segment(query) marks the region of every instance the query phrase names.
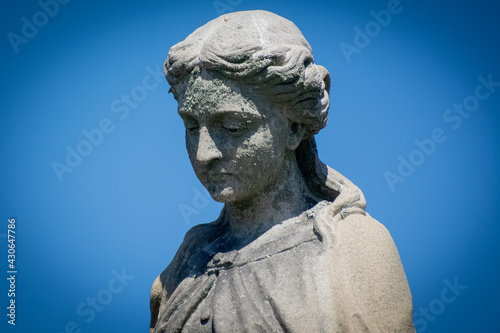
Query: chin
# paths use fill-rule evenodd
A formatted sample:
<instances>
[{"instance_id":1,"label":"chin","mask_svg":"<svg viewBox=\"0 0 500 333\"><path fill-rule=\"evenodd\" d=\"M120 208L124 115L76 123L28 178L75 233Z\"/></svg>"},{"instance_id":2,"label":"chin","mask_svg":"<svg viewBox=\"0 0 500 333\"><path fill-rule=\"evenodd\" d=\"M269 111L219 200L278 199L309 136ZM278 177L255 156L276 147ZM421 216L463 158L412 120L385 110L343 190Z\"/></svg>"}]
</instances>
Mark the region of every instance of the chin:
<instances>
[{"instance_id":1,"label":"chin","mask_svg":"<svg viewBox=\"0 0 500 333\"><path fill-rule=\"evenodd\" d=\"M253 196L247 192L249 191L238 191L237 186L236 188L231 186L224 186L210 185L205 187L209 193L214 200L218 202L225 203L238 202L242 202L247 200Z\"/></svg>"},{"instance_id":2,"label":"chin","mask_svg":"<svg viewBox=\"0 0 500 333\"><path fill-rule=\"evenodd\" d=\"M225 187L214 185L207 185L209 186L205 186L210 195L214 200L218 202L225 203L231 202L235 200L235 195L234 191L232 187Z\"/></svg>"}]
</instances>

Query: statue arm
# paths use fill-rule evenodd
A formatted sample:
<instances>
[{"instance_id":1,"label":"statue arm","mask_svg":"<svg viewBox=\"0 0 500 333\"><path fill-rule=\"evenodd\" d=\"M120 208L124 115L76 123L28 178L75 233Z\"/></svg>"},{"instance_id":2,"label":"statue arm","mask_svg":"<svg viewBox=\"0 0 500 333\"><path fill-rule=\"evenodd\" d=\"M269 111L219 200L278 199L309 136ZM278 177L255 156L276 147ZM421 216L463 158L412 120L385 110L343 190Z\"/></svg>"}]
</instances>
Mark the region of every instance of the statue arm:
<instances>
[{"instance_id":1,"label":"statue arm","mask_svg":"<svg viewBox=\"0 0 500 333\"><path fill-rule=\"evenodd\" d=\"M150 333L153 333L158 319L160 304L161 304L162 290L163 289L161 285L160 274L160 276L157 277L153 283L151 290L150 305L151 316L150 329Z\"/></svg>"},{"instance_id":2,"label":"statue arm","mask_svg":"<svg viewBox=\"0 0 500 333\"><path fill-rule=\"evenodd\" d=\"M342 261L342 274L347 293L345 301L350 309L347 313L352 331L415 333L412 311L412 298L404 270L395 244L386 228L368 215L354 214L340 221L338 225L338 243Z\"/></svg>"}]
</instances>

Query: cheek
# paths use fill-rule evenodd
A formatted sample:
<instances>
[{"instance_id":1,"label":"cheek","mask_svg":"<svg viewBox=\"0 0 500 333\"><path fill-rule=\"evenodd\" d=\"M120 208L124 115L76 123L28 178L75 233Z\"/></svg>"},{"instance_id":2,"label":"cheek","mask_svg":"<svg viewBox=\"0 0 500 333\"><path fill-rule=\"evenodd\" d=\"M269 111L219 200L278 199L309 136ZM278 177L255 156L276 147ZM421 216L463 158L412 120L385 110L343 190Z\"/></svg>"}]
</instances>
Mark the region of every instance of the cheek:
<instances>
[{"instance_id":1,"label":"cheek","mask_svg":"<svg viewBox=\"0 0 500 333\"><path fill-rule=\"evenodd\" d=\"M258 176L267 173L276 166L280 165L283 158L282 148L278 138L272 135L270 131L267 129L256 133L248 139L237 149L235 158L238 162L238 167L247 174Z\"/></svg>"}]
</instances>

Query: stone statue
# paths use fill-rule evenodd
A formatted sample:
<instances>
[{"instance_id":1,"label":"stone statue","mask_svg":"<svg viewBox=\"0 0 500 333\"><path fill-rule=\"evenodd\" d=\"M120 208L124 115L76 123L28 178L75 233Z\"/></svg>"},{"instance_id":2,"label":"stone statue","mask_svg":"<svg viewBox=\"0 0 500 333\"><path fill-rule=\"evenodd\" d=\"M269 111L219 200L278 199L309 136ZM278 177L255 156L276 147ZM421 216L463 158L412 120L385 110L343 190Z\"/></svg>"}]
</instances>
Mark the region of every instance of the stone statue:
<instances>
[{"instance_id":1,"label":"stone statue","mask_svg":"<svg viewBox=\"0 0 500 333\"><path fill-rule=\"evenodd\" d=\"M164 68L166 78L178 103L178 112L185 125L187 151L196 175L215 201L226 203L216 221L195 226L189 231L173 260L154 282L151 291L151 332L385 332L414 332L411 295L398 252L388 231L365 212L365 202L362 192L346 178L319 160L314 137L328 122L330 76L325 68L314 63L311 48L298 28L291 22L270 12L257 10L229 13L209 22L170 49Z\"/></svg>"}]
</instances>

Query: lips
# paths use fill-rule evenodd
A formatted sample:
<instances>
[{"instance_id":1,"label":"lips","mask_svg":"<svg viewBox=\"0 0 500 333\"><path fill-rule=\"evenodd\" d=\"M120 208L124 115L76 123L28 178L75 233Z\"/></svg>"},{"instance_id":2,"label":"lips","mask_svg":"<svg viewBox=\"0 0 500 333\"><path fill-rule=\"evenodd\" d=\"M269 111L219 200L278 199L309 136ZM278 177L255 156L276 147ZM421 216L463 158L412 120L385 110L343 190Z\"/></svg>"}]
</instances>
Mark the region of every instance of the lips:
<instances>
[{"instance_id":1,"label":"lips","mask_svg":"<svg viewBox=\"0 0 500 333\"><path fill-rule=\"evenodd\" d=\"M225 183L228 179L229 177L233 176L231 173L227 172L223 169L220 169L216 171L214 170L208 170L204 172L203 171L204 178L208 180L209 182L218 183Z\"/></svg>"},{"instance_id":2,"label":"lips","mask_svg":"<svg viewBox=\"0 0 500 333\"><path fill-rule=\"evenodd\" d=\"M213 167L211 168L205 168L204 172L203 173L211 177L216 176L226 176L231 174L223 167L221 167L217 168Z\"/></svg>"},{"instance_id":3,"label":"lips","mask_svg":"<svg viewBox=\"0 0 500 333\"><path fill-rule=\"evenodd\" d=\"M208 173L208 176L210 180L218 182L222 181L226 181L227 177L231 175L228 173Z\"/></svg>"},{"instance_id":4,"label":"lips","mask_svg":"<svg viewBox=\"0 0 500 333\"><path fill-rule=\"evenodd\" d=\"M229 173L225 172L208 172L207 174L210 176L219 176L230 175Z\"/></svg>"}]
</instances>

